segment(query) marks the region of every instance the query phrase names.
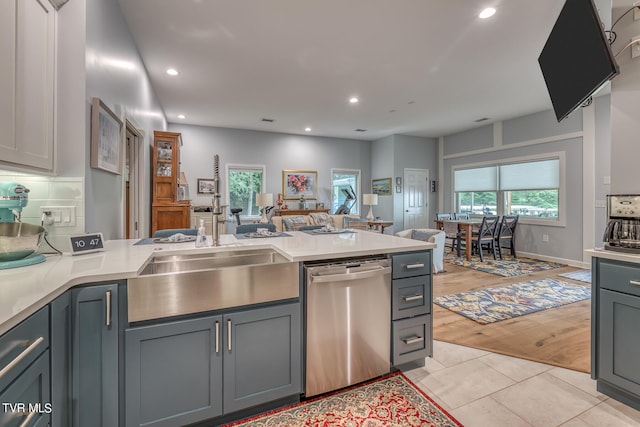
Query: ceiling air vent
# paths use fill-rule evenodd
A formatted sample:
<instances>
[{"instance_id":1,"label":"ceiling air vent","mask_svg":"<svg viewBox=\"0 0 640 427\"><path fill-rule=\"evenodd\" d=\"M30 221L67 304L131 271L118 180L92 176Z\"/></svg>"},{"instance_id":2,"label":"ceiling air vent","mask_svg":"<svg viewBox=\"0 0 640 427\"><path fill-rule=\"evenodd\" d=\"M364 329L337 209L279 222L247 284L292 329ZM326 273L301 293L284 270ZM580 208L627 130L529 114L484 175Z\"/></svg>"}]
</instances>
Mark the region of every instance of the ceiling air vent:
<instances>
[{"instance_id":1,"label":"ceiling air vent","mask_svg":"<svg viewBox=\"0 0 640 427\"><path fill-rule=\"evenodd\" d=\"M489 120L489 118L485 118L487 117L483 118L481 118L473 121L477 123Z\"/></svg>"},{"instance_id":2,"label":"ceiling air vent","mask_svg":"<svg viewBox=\"0 0 640 427\"><path fill-rule=\"evenodd\" d=\"M365 132L368 130L359 128L354 130L357 132Z\"/></svg>"},{"instance_id":3,"label":"ceiling air vent","mask_svg":"<svg viewBox=\"0 0 640 427\"><path fill-rule=\"evenodd\" d=\"M272 123L276 120L267 118L262 118L261 121L266 122Z\"/></svg>"}]
</instances>

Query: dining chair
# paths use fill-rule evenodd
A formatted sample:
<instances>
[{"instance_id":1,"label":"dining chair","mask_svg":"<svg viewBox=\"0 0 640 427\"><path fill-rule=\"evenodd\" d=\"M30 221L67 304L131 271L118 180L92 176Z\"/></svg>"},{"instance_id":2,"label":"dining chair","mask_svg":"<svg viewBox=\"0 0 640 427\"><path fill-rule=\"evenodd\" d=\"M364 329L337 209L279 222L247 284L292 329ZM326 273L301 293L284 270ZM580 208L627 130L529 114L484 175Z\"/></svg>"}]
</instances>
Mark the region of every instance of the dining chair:
<instances>
[{"instance_id":1,"label":"dining chair","mask_svg":"<svg viewBox=\"0 0 640 427\"><path fill-rule=\"evenodd\" d=\"M276 225L269 223L257 223L253 224L246 224L240 225L236 227L236 234L241 234L253 232L256 232L258 228L267 228L269 232L276 232Z\"/></svg>"},{"instance_id":2,"label":"dining chair","mask_svg":"<svg viewBox=\"0 0 640 427\"><path fill-rule=\"evenodd\" d=\"M499 216L484 216L476 237L472 242L473 249L478 251L481 262L483 262L483 245L488 245L493 253L494 259L497 259L496 240L496 232L499 222Z\"/></svg>"},{"instance_id":3,"label":"dining chair","mask_svg":"<svg viewBox=\"0 0 640 427\"><path fill-rule=\"evenodd\" d=\"M470 214L467 212L458 212L454 213L454 219L457 220L469 220L470 218Z\"/></svg>"},{"instance_id":4,"label":"dining chair","mask_svg":"<svg viewBox=\"0 0 640 427\"><path fill-rule=\"evenodd\" d=\"M459 231L457 222L448 220L444 220L443 223L443 230L445 234L445 242L449 240L451 241L450 246L452 251L457 247L457 257L461 256L460 248L461 246L461 235Z\"/></svg>"},{"instance_id":5,"label":"dining chair","mask_svg":"<svg viewBox=\"0 0 640 427\"><path fill-rule=\"evenodd\" d=\"M497 249L500 259L502 259L502 248L503 244L508 244L512 257L516 259L515 242L515 230L519 219L519 215L504 215L502 219L498 228L497 235L496 239Z\"/></svg>"}]
</instances>

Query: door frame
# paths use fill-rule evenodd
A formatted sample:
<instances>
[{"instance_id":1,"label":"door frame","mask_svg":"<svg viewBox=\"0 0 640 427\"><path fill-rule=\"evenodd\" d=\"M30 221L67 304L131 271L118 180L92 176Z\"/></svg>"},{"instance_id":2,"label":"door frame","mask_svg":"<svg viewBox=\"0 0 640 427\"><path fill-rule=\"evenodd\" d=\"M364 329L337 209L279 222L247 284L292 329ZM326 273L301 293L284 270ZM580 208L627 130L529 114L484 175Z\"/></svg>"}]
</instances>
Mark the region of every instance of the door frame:
<instances>
[{"instance_id":1,"label":"door frame","mask_svg":"<svg viewBox=\"0 0 640 427\"><path fill-rule=\"evenodd\" d=\"M127 203L129 206L129 238L140 238L142 224L141 217L143 210L142 202L144 179L144 155L143 151L144 147L143 143L144 139L143 134L129 119L125 119L126 124L125 129L125 143L127 138L131 138L131 142L126 153L129 160L129 187L130 191L128 200L123 203L123 210L122 214L123 222L123 239L127 234L126 226L127 222ZM126 179L122 179L123 192L126 196Z\"/></svg>"}]
</instances>

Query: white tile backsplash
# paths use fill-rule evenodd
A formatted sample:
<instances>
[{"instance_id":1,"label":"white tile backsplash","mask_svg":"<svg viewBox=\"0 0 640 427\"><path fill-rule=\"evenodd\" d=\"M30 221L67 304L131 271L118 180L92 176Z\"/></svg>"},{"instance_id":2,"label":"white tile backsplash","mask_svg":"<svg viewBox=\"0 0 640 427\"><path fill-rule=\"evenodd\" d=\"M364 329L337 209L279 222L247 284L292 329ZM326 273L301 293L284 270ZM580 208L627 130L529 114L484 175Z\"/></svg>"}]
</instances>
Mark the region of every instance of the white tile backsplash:
<instances>
[{"instance_id":1,"label":"white tile backsplash","mask_svg":"<svg viewBox=\"0 0 640 427\"><path fill-rule=\"evenodd\" d=\"M75 206L75 225L70 227L62 226L44 226L47 230L47 238L52 245L63 252L69 252L68 236L84 233L85 216L84 205L84 177L51 177L18 173L0 170L0 182L15 181L29 188L29 202L22 212L21 222L42 225L42 220L40 208L44 206ZM45 242L39 247L42 252L51 251Z\"/></svg>"}]
</instances>

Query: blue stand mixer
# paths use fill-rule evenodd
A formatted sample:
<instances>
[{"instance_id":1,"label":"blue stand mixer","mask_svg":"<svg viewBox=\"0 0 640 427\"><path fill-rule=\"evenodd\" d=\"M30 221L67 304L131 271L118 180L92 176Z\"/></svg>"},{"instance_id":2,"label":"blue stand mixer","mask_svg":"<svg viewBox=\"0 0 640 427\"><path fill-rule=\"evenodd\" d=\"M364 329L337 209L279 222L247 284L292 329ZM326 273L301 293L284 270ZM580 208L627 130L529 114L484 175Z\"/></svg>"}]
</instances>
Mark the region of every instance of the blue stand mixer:
<instances>
[{"instance_id":1,"label":"blue stand mixer","mask_svg":"<svg viewBox=\"0 0 640 427\"><path fill-rule=\"evenodd\" d=\"M45 260L44 255L34 254L44 237L45 229L40 226L20 222L21 210L27 205L29 189L22 185L15 182L0 183L0 269L20 267L39 263Z\"/></svg>"}]
</instances>

